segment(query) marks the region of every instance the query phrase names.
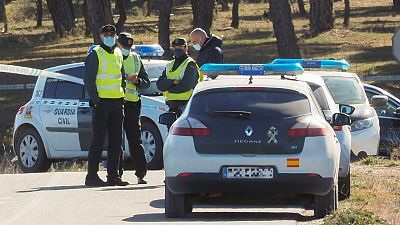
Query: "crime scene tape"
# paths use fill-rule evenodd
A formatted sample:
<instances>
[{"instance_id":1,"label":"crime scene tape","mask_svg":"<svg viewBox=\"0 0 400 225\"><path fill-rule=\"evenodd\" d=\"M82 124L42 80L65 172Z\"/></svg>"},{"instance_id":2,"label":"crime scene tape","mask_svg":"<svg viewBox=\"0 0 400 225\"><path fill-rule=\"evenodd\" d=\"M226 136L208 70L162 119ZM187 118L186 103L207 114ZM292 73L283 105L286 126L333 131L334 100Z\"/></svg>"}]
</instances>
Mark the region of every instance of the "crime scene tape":
<instances>
[{"instance_id":1,"label":"crime scene tape","mask_svg":"<svg viewBox=\"0 0 400 225\"><path fill-rule=\"evenodd\" d=\"M48 71L37 69L26 67L19 66L9 65L0 64L0 72L16 74L28 76L34 76L39 77L39 76L58 79L67 81L80 84L84 84L82 79L68 75L63 74L55 72Z\"/></svg>"}]
</instances>

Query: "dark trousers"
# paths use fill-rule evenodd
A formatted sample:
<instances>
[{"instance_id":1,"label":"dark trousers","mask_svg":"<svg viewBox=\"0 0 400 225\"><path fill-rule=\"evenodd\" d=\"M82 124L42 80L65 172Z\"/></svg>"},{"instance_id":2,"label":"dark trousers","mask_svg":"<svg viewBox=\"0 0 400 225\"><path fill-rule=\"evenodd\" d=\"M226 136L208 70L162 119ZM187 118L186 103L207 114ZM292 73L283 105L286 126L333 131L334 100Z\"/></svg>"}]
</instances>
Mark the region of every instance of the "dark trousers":
<instances>
[{"instance_id":1,"label":"dark trousers","mask_svg":"<svg viewBox=\"0 0 400 225\"><path fill-rule=\"evenodd\" d=\"M126 101L124 108L124 128L128 142L130 155L133 157L133 162L135 166L136 170L135 175L141 178L145 177L147 170L147 162L145 157L144 150L141 140L141 127L140 120L141 104L141 100L137 101L139 102L134 102ZM120 174L122 171L120 168ZM123 166L123 163L120 164Z\"/></svg>"},{"instance_id":2,"label":"dark trousers","mask_svg":"<svg viewBox=\"0 0 400 225\"><path fill-rule=\"evenodd\" d=\"M88 174L96 174L99 168L99 164L105 141L107 135L108 133L107 160L107 170L108 178L113 178L118 177L118 168L120 156L122 149L122 134L123 112L123 98L119 99L101 99L97 106L93 108L93 115L92 119L93 129L93 135L91 145L88 156Z\"/></svg>"},{"instance_id":3,"label":"dark trousers","mask_svg":"<svg viewBox=\"0 0 400 225\"><path fill-rule=\"evenodd\" d=\"M167 106L168 105L170 113L171 112L175 112L177 116L177 118L180 117L180 116L182 113L181 107L186 105L188 101L186 100L168 100L170 101L166 101Z\"/></svg>"}]
</instances>

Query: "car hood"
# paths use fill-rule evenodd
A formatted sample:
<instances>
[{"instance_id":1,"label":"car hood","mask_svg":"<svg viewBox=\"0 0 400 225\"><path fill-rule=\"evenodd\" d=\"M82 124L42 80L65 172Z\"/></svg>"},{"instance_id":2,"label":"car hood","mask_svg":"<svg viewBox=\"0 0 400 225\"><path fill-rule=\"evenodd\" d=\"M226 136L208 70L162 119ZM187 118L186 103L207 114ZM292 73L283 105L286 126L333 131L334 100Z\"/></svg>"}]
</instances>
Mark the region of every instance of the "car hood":
<instances>
[{"instance_id":1,"label":"car hood","mask_svg":"<svg viewBox=\"0 0 400 225\"><path fill-rule=\"evenodd\" d=\"M375 109L367 104L352 104L351 106L355 107L355 110L351 116L350 114L350 117L353 122L359 120L361 120L373 117L377 115Z\"/></svg>"}]
</instances>

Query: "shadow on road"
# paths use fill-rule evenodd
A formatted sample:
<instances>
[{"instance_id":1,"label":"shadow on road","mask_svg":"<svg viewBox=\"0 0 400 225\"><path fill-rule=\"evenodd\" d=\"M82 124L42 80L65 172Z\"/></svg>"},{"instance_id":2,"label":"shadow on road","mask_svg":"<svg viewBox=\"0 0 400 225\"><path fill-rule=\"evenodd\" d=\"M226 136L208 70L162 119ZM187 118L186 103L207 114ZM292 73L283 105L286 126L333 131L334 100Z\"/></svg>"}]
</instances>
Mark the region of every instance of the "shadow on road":
<instances>
[{"instance_id":1,"label":"shadow on road","mask_svg":"<svg viewBox=\"0 0 400 225\"><path fill-rule=\"evenodd\" d=\"M151 189L164 188L164 185L156 185L148 186L150 185L144 186L136 186L128 185L130 186L120 187L114 187L112 188L108 187L98 190L101 191L117 191L138 190L144 190Z\"/></svg>"},{"instance_id":2,"label":"shadow on road","mask_svg":"<svg viewBox=\"0 0 400 225\"><path fill-rule=\"evenodd\" d=\"M42 191L63 191L68 190L85 189L94 188L96 187L91 187L83 185L65 185L63 186L54 186L42 187L32 188L29 190L25 190L15 191L18 193L28 193Z\"/></svg>"},{"instance_id":3,"label":"shadow on road","mask_svg":"<svg viewBox=\"0 0 400 225\"><path fill-rule=\"evenodd\" d=\"M196 212L188 214L185 218L178 219L166 218L164 213L159 213L139 214L122 220L125 222L166 222L189 221L207 222L230 221L270 221L293 220L299 222L307 222L316 219L312 216L304 216L297 213L275 212Z\"/></svg>"}]
</instances>

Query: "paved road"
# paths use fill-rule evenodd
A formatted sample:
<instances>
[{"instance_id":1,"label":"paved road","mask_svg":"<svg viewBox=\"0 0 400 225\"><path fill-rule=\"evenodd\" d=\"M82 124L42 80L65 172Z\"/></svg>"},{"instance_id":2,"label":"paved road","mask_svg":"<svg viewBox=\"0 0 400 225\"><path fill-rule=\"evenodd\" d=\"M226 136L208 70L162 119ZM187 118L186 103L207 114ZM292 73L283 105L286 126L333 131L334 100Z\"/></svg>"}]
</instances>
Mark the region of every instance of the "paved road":
<instances>
[{"instance_id":1,"label":"paved road","mask_svg":"<svg viewBox=\"0 0 400 225\"><path fill-rule=\"evenodd\" d=\"M151 171L147 177L149 184L145 185L134 184L124 187L113 187L89 188L82 185L86 173L75 172L32 174L0 175L0 224L22 225L69 224L108 224L189 224L247 224L319 224L321 221L312 221L312 212L297 208L286 208L282 209L270 208L231 208L227 207L221 208L213 208L216 206L195 206L194 212L184 219L167 219L164 215L164 198L163 171ZM132 172L128 171L124 175L129 182L136 182ZM105 173L101 172L101 177L105 178Z\"/></svg>"}]
</instances>

